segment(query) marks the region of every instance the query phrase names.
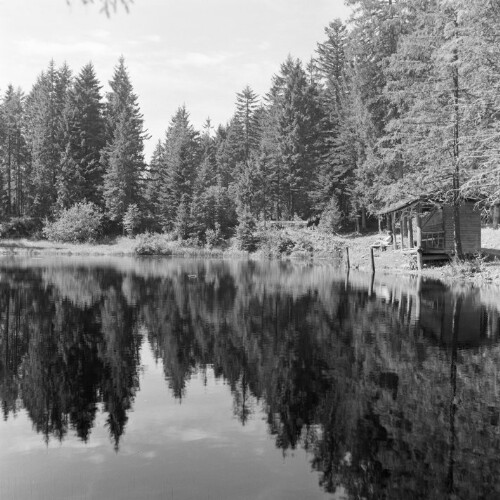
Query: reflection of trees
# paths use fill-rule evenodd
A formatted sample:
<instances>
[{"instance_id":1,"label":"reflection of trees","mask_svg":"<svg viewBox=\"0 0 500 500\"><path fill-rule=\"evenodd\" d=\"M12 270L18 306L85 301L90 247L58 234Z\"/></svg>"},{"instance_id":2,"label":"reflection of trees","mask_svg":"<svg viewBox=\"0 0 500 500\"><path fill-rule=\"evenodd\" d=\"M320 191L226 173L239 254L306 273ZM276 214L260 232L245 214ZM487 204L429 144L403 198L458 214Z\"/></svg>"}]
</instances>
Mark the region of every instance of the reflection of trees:
<instances>
[{"instance_id":1,"label":"reflection of trees","mask_svg":"<svg viewBox=\"0 0 500 500\"><path fill-rule=\"evenodd\" d=\"M52 285L44 286L38 274L25 271L21 275L9 274L9 288L0 292L0 303L2 307L0 349L3 354L0 366L1 384L0 388L5 419L16 407L16 402L20 396L36 431L44 434L46 440L53 436L61 440L71 427L81 439L86 441L93 426L99 402L103 403L108 416L108 424L111 436L116 446L123 432L135 391L138 386L138 369L140 338L134 331L133 311L128 307L120 293L121 280L119 275L115 275L115 283L107 277L101 281L103 288L92 289L93 300L86 300L75 305L61 289ZM70 297L78 293L70 290Z\"/></svg>"},{"instance_id":2,"label":"reflection of trees","mask_svg":"<svg viewBox=\"0 0 500 500\"><path fill-rule=\"evenodd\" d=\"M242 265L221 264L221 275L229 274L234 278L231 300L216 300L215 281L198 270L195 283L175 275L157 285L156 298L149 296L147 306L141 309L145 325L158 356L163 357L167 377L176 395L186 379L200 365L212 364L216 373L226 379L233 393L235 413L244 424L258 399L266 411L270 432L275 436L276 444L285 451L301 444L312 453L312 465L320 474L320 483L329 492L342 485L354 498L444 498L448 493L450 470L455 471L455 491L465 491L466 479L457 487L457 470L474 484L484 465L490 470L488 447L471 470L466 470L471 458L466 452L461 458L460 428L479 415L474 410L460 421L460 409L455 413L456 439L452 443L450 425L450 367L454 355L441 348L436 339L447 341L452 324L443 324L454 316L437 309L435 303L416 289L411 292L390 288L382 292L375 285L372 296L363 286L350 286L339 280L318 280L317 286L303 287L304 275L297 276L295 284L286 267L280 270L287 284L254 263L251 270ZM473 387L468 377L460 379L460 368L475 351L459 351L457 392L466 387L475 394L468 396L469 401L480 401L486 397ZM459 317L462 324L478 321L477 350L484 341L482 326L486 312L481 306L475 314L470 302L467 315ZM418 306L428 315L436 314L443 331L431 331L428 321L424 328L416 317ZM442 288L440 293L447 308L456 304L456 297ZM496 478L480 482L484 493L494 491ZM482 353L494 359L500 356L499 348L495 345ZM486 427L486 434L500 446L495 426ZM484 439L472 430L472 439L480 443ZM179 337L179 317L182 321L183 338ZM425 299L435 308L426 311ZM472 347L473 338L466 338L466 346ZM498 338L498 325L492 339Z\"/></svg>"},{"instance_id":3,"label":"reflection of trees","mask_svg":"<svg viewBox=\"0 0 500 500\"><path fill-rule=\"evenodd\" d=\"M270 434L283 452L301 446L308 450L322 487L331 493L341 486L354 498L445 498L452 489L459 498L492 494L498 486L496 474L500 459L491 451L500 449L497 366L500 359L498 313L493 295L485 308L474 294L445 290L442 285L387 280L368 286L353 275L348 282L319 266L266 263L175 261L140 261L135 268L122 273L110 268L47 268L40 271L8 271L0 295L0 389L5 418L13 411L20 396L38 431L62 438L70 427L83 439L88 438L100 402L108 415L107 423L113 442L118 446L138 385L139 351L142 339L139 332L145 331L156 359L161 360L169 388L177 399L184 396L190 375L211 366L217 377L223 377L232 391L235 417L245 424L257 407L265 410Z\"/></svg>"}]
</instances>

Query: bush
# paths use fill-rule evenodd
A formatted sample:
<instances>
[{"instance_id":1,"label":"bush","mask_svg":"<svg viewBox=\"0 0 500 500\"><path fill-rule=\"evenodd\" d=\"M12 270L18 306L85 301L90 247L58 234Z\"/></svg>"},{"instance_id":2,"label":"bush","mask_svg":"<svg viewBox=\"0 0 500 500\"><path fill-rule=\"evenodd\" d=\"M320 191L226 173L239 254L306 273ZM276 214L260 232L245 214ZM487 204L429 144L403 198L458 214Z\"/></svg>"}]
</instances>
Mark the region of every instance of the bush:
<instances>
[{"instance_id":1,"label":"bush","mask_svg":"<svg viewBox=\"0 0 500 500\"><path fill-rule=\"evenodd\" d=\"M40 230L41 225L39 220L28 217L15 217L7 221L0 224L0 238L22 238L31 236Z\"/></svg>"},{"instance_id":2,"label":"bush","mask_svg":"<svg viewBox=\"0 0 500 500\"><path fill-rule=\"evenodd\" d=\"M46 221L43 231L44 236L52 241L71 242L78 242L95 241L99 234L103 216L98 207L92 203L83 202L78 203L67 209L60 212L58 218L52 222Z\"/></svg>"},{"instance_id":3,"label":"bush","mask_svg":"<svg viewBox=\"0 0 500 500\"><path fill-rule=\"evenodd\" d=\"M221 230L220 223L215 223L215 229L207 229L205 235L206 244L207 248L211 249L224 243L224 238Z\"/></svg>"},{"instance_id":4,"label":"bush","mask_svg":"<svg viewBox=\"0 0 500 500\"><path fill-rule=\"evenodd\" d=\"M260 246L263 255L269 258L279 258L290 255L296 244L285 231L276 231L272 230L266 233L262 237Z\"/></svg>"},{"instance_id":5,"label":"bush","mask_svg":"<svg viewBox=\"0 0 500 500\"><path fill-rule=\"evenodd\" d=\"M137 242L134 248L134 252L138 255L171 255L172 252L168 245L168 237L158 234L154 234L146 233L137 237Z\"/></svg>"}]
</instances>

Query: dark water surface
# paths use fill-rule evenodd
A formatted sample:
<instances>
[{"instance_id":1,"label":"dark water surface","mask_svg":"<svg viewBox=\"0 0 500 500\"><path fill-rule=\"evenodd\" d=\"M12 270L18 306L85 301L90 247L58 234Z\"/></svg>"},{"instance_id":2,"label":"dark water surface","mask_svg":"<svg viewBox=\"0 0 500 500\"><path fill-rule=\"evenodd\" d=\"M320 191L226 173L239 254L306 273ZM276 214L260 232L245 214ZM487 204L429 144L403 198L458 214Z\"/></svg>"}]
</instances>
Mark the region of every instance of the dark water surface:
<instances>
[{"instance_id":1,"label":"dark water surface","mask_svg":"<svg viewBox=\"0 0 500 500\"><path fill-rule=\"evenodd\" d=\"M0 499L215 499L454 499L500 499L500 324L500 294L497 288L475 289L410 278L346 274L331 266L269 262L57 258L0 261L0 479Z\"/></svg>"}]
</instances>

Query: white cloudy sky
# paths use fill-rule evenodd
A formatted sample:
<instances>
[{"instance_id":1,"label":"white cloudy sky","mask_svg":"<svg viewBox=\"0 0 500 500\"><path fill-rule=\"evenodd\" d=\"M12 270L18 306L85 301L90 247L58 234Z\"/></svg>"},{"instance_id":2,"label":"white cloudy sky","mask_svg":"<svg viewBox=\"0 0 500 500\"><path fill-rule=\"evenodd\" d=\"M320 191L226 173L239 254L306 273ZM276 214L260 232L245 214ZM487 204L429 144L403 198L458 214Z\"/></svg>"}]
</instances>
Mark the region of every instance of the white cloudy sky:
<instances>
[{"instance_id":1,"label":"white cloudy sky","mask_svg":"<svg viewBox=\"0 0 500 500\"><path fill-rule=\"evenodd\" d=\"M78 0L48 0L0 0L0 93L10 82L28 92L38 75L53 57L58 65L66 61L75 73L88 61L92 61L105 90L119 56L123 54L144 115L146 126L153 137L145 149L148 156L157 139L162 137L172 115L180 105L186 104L194 125L199 128L209 115L214 124L227 122L234 110L235 94L248 84L261 95L269 89L271 78L289 53L306 61L312 56L317 42L323 39L324 27L336 17L346 18L349 12L341 0L135 0L128 15L122 8L109 18L99 12L98 0L92 5L84 5Z\"/></svg>"}]
</instances>

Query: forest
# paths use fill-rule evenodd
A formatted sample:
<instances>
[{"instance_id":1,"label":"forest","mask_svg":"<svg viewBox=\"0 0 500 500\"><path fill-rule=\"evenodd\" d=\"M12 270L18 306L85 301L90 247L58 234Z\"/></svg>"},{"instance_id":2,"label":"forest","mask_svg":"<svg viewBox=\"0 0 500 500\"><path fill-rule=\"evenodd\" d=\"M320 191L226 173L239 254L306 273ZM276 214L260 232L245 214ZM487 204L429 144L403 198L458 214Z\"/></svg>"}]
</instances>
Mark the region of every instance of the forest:
<instances>
[{"instance_id":1,"label":"forest","mask_svg":"<svg viewBox=\"0 0 500 500\"><path fill-rule=\"evenodd\" d=\"M148 163L144 155L144 141L149 138L124 57L119 60L105 92L91 62L77 72L53 61L40 73L28 94L10 84L0 98L0 232L2 236L35 235L61 240L69 231L74 239L91 239L98 235L146 232L174 232L179 239L222 240L249 230L259 221L305 220L320 216L323 229L330 231L364 229L367 217L389 203L424 193L458 204L463 197L478 199L486 209L498 203L500 192L498 139L500 135L500 53L497 46L500 33L500 4L487 0L345 0L354 9L349 21L330 21L309 62L289 56L276 71L267 94L258 96L249 85L235 94L235 111L228 123L214 126L208 118L202 130L196 130L184 105L168 121L164 137L158 141ZM76 227L84 226L78 236L73 234Z\"/></svg>"}]
</instances>

